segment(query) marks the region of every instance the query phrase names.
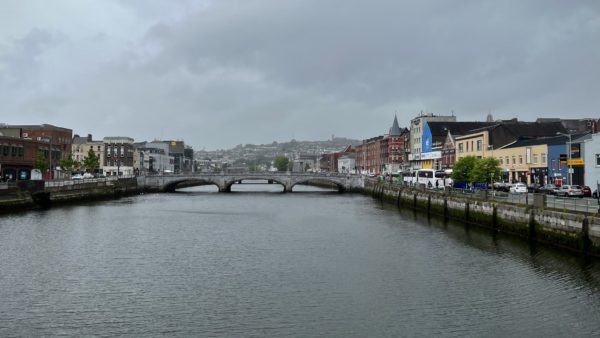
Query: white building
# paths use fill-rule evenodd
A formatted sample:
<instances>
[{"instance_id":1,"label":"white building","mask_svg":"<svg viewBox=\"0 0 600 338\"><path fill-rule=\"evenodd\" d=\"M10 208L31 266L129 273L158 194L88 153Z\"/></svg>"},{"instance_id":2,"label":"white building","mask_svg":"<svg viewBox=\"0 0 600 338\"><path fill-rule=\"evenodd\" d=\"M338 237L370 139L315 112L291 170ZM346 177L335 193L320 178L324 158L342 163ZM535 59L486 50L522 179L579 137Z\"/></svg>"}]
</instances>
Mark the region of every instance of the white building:
<instances>
[{"instance_id":1,"label":"white building","mask_svg":"<svg viewBox=\"0 0 600 338\"><path fill-rule=\"evenodd\" d=\"M408 156L411 168L417 169L422 167L421 160L421 154L423 151L423 134L426 122L434 121L443 122L456 122L456 116L453 115L449 116L435 115L430 113L424 114L422 111L419 115L411 120L410 133L410 153Z\"/></svg>"},{"instance_id":2,"label":"white building","mask_svg":"<svg viewBox=\"0 0 600 338\"><path fill-rule=\"evenodd\" d=\"M595 134L591 134L591 138L587 139L582 142L582 146L584 166L584 184L591 187L591 191L598 189L600 182L600 133Z\"/></svg>"},{"instance_id":3,"label":"white building","mask_svg":"<svg viewBox=\"0 0 600 338\"><path fill-rule=\"evenodd\" d=\"M343 173L352 173L352 174L356 173L356 165L355 158L352 156L344 155L338 159L338 172Z\"/></svg>"},{"instance_id":4,"label":"white building","mask_svg":"<svg viewBox=\"0 0 600 338\"><path fill-rule=\"evenodd\" d=\"M173 173L175 169L174 170L175 157L169 154L169 144L162 142L145 142L142 146L138 146L135 150L134 159L134 167L137 172L141 174L154 174Z\"/></svg>"}]
</instances>

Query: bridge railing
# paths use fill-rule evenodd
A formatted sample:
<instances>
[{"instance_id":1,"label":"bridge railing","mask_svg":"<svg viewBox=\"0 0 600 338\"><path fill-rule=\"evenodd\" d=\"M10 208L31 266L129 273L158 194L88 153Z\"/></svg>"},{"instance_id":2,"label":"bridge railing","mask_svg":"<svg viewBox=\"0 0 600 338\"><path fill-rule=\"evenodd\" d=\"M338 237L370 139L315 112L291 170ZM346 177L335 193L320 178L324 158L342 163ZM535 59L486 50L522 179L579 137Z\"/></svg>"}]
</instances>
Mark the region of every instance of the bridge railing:
<instances>
[{"instance_id":1,"label":"bridge railing","mask_svg":"<svg viewBox=\"0 0 600 338\"><path fill-rule=\"evenodd\" d=\"M356 174L332 173L321 173L299 172L260 172L258 173L201 173L179 174L148 175L146 177L211 177L232 176L255 177L286 177L290 176L319 177L350 177L357 178L361 176Z\"/></svg>"},{"instance_id":2,"label":"bridge railing","mask_svg":"<svg viewBox=\"0 0 600 338\"><path fill-rule=\"evenodd\" d=\"M101 184L109 184L120 179L129 178L135 177L130 175L126 176L121 176L117 177L115 176L111 176L100 178L94 178L74 179L76 180L70 179L65 179L57 180L45 181L45 188L59 187L72 186L84 185L92 183Z\"/></svg>"}]
</instances>

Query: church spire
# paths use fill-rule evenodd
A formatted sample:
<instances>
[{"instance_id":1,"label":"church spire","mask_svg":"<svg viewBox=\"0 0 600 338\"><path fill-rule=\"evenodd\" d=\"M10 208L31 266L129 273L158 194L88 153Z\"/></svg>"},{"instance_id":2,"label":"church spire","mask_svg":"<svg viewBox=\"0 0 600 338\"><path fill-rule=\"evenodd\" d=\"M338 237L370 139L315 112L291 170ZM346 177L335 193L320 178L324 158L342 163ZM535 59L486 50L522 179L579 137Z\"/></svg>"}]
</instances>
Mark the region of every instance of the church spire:
<instances>
[{"instance_id":1,"label":"church spire","mask_svg":"<svg viewBox=\"0 0 600 338\"><path fill-rule=\"evenodd\" d=\"M395 115L392 127L390 128L389 135L392 136L399 136L401 135L401 131L397 120L397 116Z\"/></svg>"}]
</instances>

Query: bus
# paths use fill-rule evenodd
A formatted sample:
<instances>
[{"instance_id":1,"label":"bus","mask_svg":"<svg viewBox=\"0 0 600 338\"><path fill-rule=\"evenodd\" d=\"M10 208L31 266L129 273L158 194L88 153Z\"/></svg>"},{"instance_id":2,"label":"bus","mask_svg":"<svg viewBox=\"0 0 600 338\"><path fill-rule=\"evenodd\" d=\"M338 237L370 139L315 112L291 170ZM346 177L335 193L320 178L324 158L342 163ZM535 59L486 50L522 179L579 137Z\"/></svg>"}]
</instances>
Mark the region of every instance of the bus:
<instances>
[{"instance_id":1,"label":"bus","mask_svg":"<svg viewBox=\"0 0 600 338\"><path fill-rule=\"evenodd\" d=\"M451 186L452 182L451 178L452 170L445 170L423 169L418 169L410 173L403 173L403 179L406 185L412 186L423 185L429 188L441 188Z\"/></svg>"}]
</instances>

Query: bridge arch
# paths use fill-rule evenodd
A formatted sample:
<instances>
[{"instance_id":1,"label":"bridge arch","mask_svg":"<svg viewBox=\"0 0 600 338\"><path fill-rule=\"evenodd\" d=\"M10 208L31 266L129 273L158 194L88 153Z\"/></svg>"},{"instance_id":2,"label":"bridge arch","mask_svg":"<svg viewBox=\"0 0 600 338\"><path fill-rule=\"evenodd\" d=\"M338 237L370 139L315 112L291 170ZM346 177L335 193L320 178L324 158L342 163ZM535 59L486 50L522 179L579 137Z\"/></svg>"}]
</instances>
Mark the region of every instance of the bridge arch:
<instances>
[{"instance_id":1,"label":"bridge arch","mask_svg":"<svg viewBox=\"0 0 600 338\"><path fill-rule=\"evenodd\" d=\"M240 182L244 180L259 180L271 182L276 183L282 186L284 192L289 190L290 192L289 186L290 185L285 182L277 178L270 177L250 176L238 176L224 182L222 191L226 191L227 192L231 191L231 186L237 182Z\"/></svg>"},{"instance_id":2,"label":"bridge arch","mask_svg":"<svg viewBox=\"0 0 600 338\"><path fill-rule=\"evenodd\" d=\"M312 183L321 184L331 184L335 185L338 191L339 192L343 192L347 189L346 188L345 184L338 179L334 178L322 177L315 177L311 178L308 178L300 180L297 181L292 184L290 191L294 188L293 187L299 184L308 184Z\"/></svg>"},{"instance_id":3,"label":"bridge arch","mask_svg":"<svg viewBox=\"0 0 600 338\"><path fill-rule=\"evenodd\" d=\"M166 192L175 192L179 188L193 187L196 186L215 185L220 191L221 189L220 185L216 182L211 180L204 179L186 178L182 178L184 179L171 181L164 185L162 190Z\"/></svg>"}]
</instances>

